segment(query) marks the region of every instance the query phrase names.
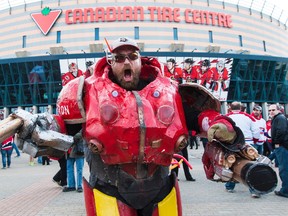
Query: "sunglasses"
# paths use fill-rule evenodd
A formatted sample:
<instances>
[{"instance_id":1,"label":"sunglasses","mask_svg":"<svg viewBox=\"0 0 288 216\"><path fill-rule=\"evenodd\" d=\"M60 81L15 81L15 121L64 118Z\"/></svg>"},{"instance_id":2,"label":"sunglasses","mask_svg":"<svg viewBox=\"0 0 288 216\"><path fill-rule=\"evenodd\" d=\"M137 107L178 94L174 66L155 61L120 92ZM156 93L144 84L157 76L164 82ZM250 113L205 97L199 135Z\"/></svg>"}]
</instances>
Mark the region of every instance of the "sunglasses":
<instances>
[{"instance_id":1,"label":"sunglasses","mask_svg":"<svg viewBox=\"0 0 288 216\"><path fill-rule=\"evenodd\" d=\"M122 54L113 55L113 57L112 57L114 61L118 63L122 63L125 62L125 61L127 57L129 61L133 61L138 59L139 57L139 56L138 52L133 52L126 55Z\"/></svg>"},{"instance_id":2,"label":"sunglasses","mask_svg":"<svg viewBox=\"0 0 288 216\"><path fill-rule=\"evenodd\" d=\"M269 112L277 110L275 109L271 109L267 111L269 111Z\"/></svg>"}]
</instances>

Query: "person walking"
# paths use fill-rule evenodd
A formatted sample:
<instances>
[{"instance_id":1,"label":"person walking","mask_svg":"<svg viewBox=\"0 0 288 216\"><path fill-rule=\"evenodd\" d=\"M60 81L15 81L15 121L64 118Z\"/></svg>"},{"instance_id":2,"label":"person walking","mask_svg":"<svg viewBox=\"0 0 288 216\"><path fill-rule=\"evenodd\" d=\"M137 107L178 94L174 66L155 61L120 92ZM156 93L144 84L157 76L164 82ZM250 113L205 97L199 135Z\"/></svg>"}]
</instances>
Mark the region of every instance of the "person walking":
<instances>
[{"instance_id":1,"label":"person walking","mask_svg":"<svg viewBox=\"0 0 288 216\"><path fill-rule=\"evenodd\" d=\"M50 159L54 159L58 161L60 169L58 171L53 177L53 179L52 177L53 182L57 183L59 186L64 187L67 185L67 165L66 154L65 154L60 158L52 158Z\"/></svg>"},{"instance_id":2,"label":"person walking","mask_svg":"<svg viewBox=\"0 0 288 216\"><path fill-rule=\"evenodd\" d=\"M253 112L251 114L256 120L256 122L259 128L260 132L259 140L254 144L253 142L252 146L258 151L259 154L263 155L264 151L264 143L266 140L265 133L267 133L266 125L266 121L262 118L262 107L257 105L255 107L254 105Z\"/></svg>"},{"instance_id":3,"label":"person walking","mask_svg":"<svg viewBox=\"0 0 288 216\"><path fill-rule=\"evenodd\" d=\"M74 137L74 144L70 151L68 151L67 162L67 172L68 186L63 188L63 192L67 192L74 191L76 190L76 185L77 183L77 192L83 192L82 181L83 176L84 158L84 140L82 136L82 131L79 131ZM76 163L76 182L75 179L74 166Z\"/></svg>"},{"instance_id":4,"label":"person walking","mask_svg":"<svg viewBox=\"0 0 288 216\"><path fill-rule=\"evenodd\" d=\"M230 107L232 111L228 113L227 116L230 117L241 130L244 134L245 142L251 145L252 145L258 141L260 137L260 130L258 126L254 117L245 112L241 112L241 102L233 101L235 102L232 102ZM236 184L235 182L230 181L224 184L227 191L228 192L233 193L235 188ZM255 198L259 198L261 194L258 194L250 189L249 188L252 197Z\"/></svg>"},{"instance_id":5,"label":"person walking","mask_svg":"<svg viewBox=\"0 0 288 216\"><path fill-rule=\"evenodd\" d=\"M195 181L197 180L193 178L189 170L189 169L188 165L184 162L182 163L185 177L187 181ZM187 146L181 150L180 155L182 155L188 162L189 160L187 147L189 146ZM177 168L172 169L172 173L173 171L178 178L179 167L175 167Z\"/></svg>"},{"instance_id":6,"label":"person walking","mask_svg":"<svg viewBox=\"0 0 288 216\"><path fill-rule=\"evenodd\" d=\"M13 147L12 145L14 141L13 136L10 136L10 137L3 141L1 145L2 164L2 169L6 169L6 165L9 169L10 168L11 162L11 157L13 149Z\"/></svg>"},{"instance_id":7,"label":"person walking","mask_svg":"<svg viewBox=\"0 0 288 216\"><path fill-rule=\"evenodd\" d=\"M279 175L282 182L281 189L278 191L274 191L275 195L283 197L288 198L288 121L287 119L281 111L280 107L276 104L271 104L268 109L269 113L272 118L271 129L272 144L274 144L275 148L274 152L277 160L279 171Z\"/></svg>"},{"instance_id":8,"label":"person walking","mask_svg":"<svg viewBox=\"0 0 288 216\"><path fill-rule=\"evenodd\" d=\"M12 145L12 154L14 149L16 153L15 159L16 158L21 156L19 155L21 155L19 150L16 144L13 142Z\"/></svg>"}]
</instances>

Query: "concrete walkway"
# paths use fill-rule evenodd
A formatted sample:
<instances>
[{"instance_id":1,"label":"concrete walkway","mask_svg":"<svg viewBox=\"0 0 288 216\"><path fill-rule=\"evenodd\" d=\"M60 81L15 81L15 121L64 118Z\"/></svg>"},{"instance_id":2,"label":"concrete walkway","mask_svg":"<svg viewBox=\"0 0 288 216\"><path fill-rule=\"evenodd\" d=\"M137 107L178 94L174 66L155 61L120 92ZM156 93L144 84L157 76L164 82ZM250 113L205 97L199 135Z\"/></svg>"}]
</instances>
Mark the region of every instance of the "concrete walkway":
<instances>
[{"instance_id":1,"label":"concrete walkway","mask_svg":"<svg viewBox=\"0 0 288 216\"><path fill-rule=\"evenodd\" d=\"M53 161L49 166L36 163L34 166L28 166L29 156L23 153L20 158L14 158L15 154L13 154L11 168L4 170L0 168L0 215L3 216L66 216L78 216L85 215L85 211L83 193L74 192L63 193L61 187L52 182L52 178L59 168L58 161ZM282 216L288 214L288 199L276 196L272 193L263 196L259 199L250 198L249 190L244 185L238 184L235 193L227 193L224 189L224 184L212 182L207 180L202 167L201 158L204 149L201 147L197 150L193 149L189 151L189 159L193 167L192 174L195 179L196 177L196 182L190 182L186 181L181 167L179 174L183 211L183 216L236 216L241 215L266 216ZM84 176L88 179L89 176L87 163L85 164L84 171ZM278 189L281 182L279 179Z\"/></svg>"}]
</instances>

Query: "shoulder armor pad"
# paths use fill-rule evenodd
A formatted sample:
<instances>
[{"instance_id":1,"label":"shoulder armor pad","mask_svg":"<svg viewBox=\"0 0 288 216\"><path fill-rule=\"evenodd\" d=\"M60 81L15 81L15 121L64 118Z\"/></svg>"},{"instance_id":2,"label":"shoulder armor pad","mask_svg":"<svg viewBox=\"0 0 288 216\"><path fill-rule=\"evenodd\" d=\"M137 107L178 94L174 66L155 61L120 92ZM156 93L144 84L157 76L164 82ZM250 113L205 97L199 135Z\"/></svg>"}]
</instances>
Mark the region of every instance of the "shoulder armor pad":
<instances>
[{"instance_id":1,"label":"shoulder armor pad","mask_svg":"<svg viewBox=\"0 0 288 216\"><path fill-rule=\"evenodd\" d=\"M83 99L83 91L84 83L85 79L83 75L79 77L72 80L63 87L59 95L57 102L57 110L59 114L64 120L66 124L75 124L84 123L86 120L86 116L83 102L82 97Z\"/></svg>"}]
</instances>

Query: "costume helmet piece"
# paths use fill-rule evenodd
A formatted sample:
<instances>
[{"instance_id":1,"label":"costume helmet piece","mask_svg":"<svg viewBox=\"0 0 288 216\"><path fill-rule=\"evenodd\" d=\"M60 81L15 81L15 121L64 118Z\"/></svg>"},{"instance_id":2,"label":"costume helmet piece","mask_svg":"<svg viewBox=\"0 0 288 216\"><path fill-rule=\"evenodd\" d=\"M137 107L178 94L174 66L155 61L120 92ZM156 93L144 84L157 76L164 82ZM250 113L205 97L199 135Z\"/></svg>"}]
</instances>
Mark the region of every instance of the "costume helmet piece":
<instances>
[{"instance_id":1,"label":"costume helmet piece","mask_svg":"<svg viewBox=\"0 0 288 216\"><path fill-rule=\"evenodd\" d=\"M204 59L206 60L203 60L201 66L211 67L209 66L211 65L209 60L208 59Z\"/></svg>"}]
</instances>

